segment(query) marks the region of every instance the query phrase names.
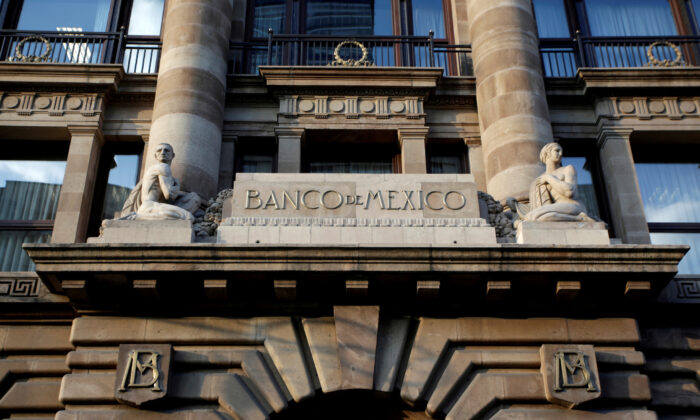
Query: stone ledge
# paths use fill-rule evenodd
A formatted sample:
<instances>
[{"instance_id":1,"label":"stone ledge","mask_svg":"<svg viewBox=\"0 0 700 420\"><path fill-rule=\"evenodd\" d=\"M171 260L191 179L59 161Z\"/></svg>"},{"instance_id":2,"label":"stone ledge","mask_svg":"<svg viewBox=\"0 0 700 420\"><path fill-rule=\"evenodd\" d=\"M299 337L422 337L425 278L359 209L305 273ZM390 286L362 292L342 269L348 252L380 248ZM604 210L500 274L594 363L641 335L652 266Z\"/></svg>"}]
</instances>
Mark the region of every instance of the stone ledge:
<instances>
[{"instance_id":1,"label":"stone ledge","mask_svg":"<svg viewBox=\"0 0 700 420\"><path fill-rule=\"evenodd\" d=\"M349 299L396 304L398 295L404 296L400 304L407 307L423 299L419 285L426 279L434 280L435 301L463 305L466 300L494 304L493 300L516 302L534 299L556 301L559 282L577 280L577 293L571 298L631 302L630 286L642 282L646 285L643 293L635 293L645 299L658 294L676 273L678 263L688 249L684 246L622 245L592 246L548 246L505 244L478 247L349 245L345 246L296 245L292 246L201 244L177 245L105 244L29 244L24 247L36 265L36 271L52 292L67 295L76 308L97 308L101 305L117 304L114 295L132 305L142 301L160 305L241 305L260 300L279 306L273 285L284 279L289 285L290 302L320 302L331 304ZM366 280L366 293L359 297L348 295L347 280L358 279ZM501 280L505 286L496 297L488 295L487 282ZM215 280L219 290L215 297L207 288Z\"/></svg>"},{"instance_id":2,"label":"stone ledge","mask_svg":"<svg viewBox=\"0 0 700 420\"><path fill-rule=\"evenodd\" d=\"M112 64L73 64L51 63L15 63L1 62L0 67L0 85L4 89L11 87L27 90L35 86L68 87L98 92L107 91L114 91L124 76L124 70L122 65Z\"/></svg>"}]
</instances>

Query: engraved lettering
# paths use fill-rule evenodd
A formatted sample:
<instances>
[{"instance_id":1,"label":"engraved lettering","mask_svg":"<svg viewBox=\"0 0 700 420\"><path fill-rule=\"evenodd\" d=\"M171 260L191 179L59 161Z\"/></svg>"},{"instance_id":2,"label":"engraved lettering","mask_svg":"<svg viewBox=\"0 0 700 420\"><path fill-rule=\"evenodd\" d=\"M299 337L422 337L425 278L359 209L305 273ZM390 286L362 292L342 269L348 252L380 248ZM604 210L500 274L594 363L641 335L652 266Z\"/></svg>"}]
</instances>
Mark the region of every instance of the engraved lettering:
<instances>
[{"instance_id":1,"label":"engraved lettering","mask_svg":"<svg viewBox=\"0 0 700 420\"><path fill-rule=\"evenodd\" d=\"M366 203L364 208L367 209L369 208L371 202L370 200L374 198L375 199L379 199L381 209L386 209L383 197L381 191L379 190L375 193L373 193L370 189L367 194L367 196Z\"/></svg>"},{"instance_id":2,"label":"engraved lettering","mask_svg":"<svg viewBox=\"0 0 700 420\"><path fill-rule=\"evenodd\" d=\"M412 202L412 195L415 191L405 191L404 189L403 194L406 201L403 207L402 206L402 210L406 210L408 206L409 208L410 206L410 210L415 210L415 208Z\"/></svg>"},{"instance_id":3,"label":"engraved lettering","mask_svg":"<svg viewBox=\"0 0 700 420\"><path fill-rule=\"evenodd\" d=\"M350 205L355 204L355 196L351 195L347 195L345 199L346 204Z\"/></svg>"},{"instance_id":4,"label":"engraved lettering","mask_svg":"<svg viewBox=\"0 0 700 420\"><path fill-rule=\"evenodd\" d=\"M449 191L444 195L443 200L443 202L444 206L451 210L459 210L463 208L466 204L466 197L461 193L457 191ZM448 199L450 195L450 194L454 194L458 195L461 199L461 204L455 207L451 207Z\"/></svg>"},{"instance_id":5,"label":"engraved lettering","mask_svg":"<svg viewBox=\"0 0 700 420\"><path fill-rule=\"evenodd\" d=\"M283 192L282 209L286 209L286 203L288 202L292 205L295 210L298 210L298 206L299 202L300 194L299 190L297 190L296 189L294 198L291 197L286 190L284 191Z\"/></svg>"},{"instance_id":6,"label":"engraved lettering","mask_svg":"<svg viewBox=\"0 0 700 420\"><path fill-rule=\"evenodd\" d=\"M355 204L359 206L363 206L364 204L362 200L362 196L360 195L356 195L355 202Z\"/></svg>"},{"instance_id":7,"label":"engraved lettering","mask_svg":"<svg viewBox=\"0 0 700 420\"><path fill-rule=\"evenodd\" d=\"M130 388L146 388L153 387L152 392L162 392L159 382L160 374L158 366L158 361L159 353L148 351L138 351L134 350L129 353L126 366L124 371L124 375L119 390L121 392L125 392ZM137 382L137 371L142 380L147 370L151 370L152 379L148 382ZM147 362L143 363L140 362L140 354L150 355Z\"/></svg>"},{"instance_id":8,"label":"engraved lettering","mask_svg":"<svg viewBox=\"0 0 700 420\"><path fill-rule=\"evenodd\" d=\"M553 388L554 391L561 392L566 388L581 388L586 387L588 392L597 392L595 386L591 380L591 374L585 362L585 356L583 352L575 351L558 351L554 354L555 362L555 382ZM579 379L572 382L572 378L580 377ZM568 362L573 359L572 363Z\"/></svg>"},{"instance_id":9,"label":"engraved lettering","mask_svg":"<svg viewBox=\"0 0 700 420\"><path fill-rule=\"evenodd\" d=\"M275 209L278 210L280 209L275 193L272 191L265 204L263 208L263 209L267 209L270 206L274 205Z\"/></svg>"},{"instance_id":10,"label":"engraved lettering","mask_svg":"<svg viewBox=\"0 0 700 420\"><path fill-rule=\"evenodd\" d=\"M343 203L343 195L338 192L334 190L328 190L323 193L321 197L321 203L326 209L333 210L339 208ZM335 193L338 197L338 204L333 207L329 206L326 202L326 196L330 193Z\"/></svg>"},{"instance_id":11,"label":"engraved lettering","mask_svg":"<svg viewBox=\"0 0 700 420\"><path fill-rule=\"evenodd\" d=\"M390 190L387 192L388 200L388 209L391 210L402 210L398 207L393 207L392 202L396 198L395 195L398 194L398 191Z\"/></svg>"},{"instance_id":12,"label":"engraved lettering","mask_svg":"<svg viewBox=\"0 0 700 420\"><path fill-rule=\"evenodd\" d=\"M433 207L430 203L430 199L431 195L441 193L438 191L429 191L425 196L424 203L426 207L432 210L442 210L445 206L441 206L438 208Z\"/></svg>"},{"instance_id":13,"label":"engraved lettering","mask_svg":"<svg viewBox=\"0 0 700 420\"><path fill-rule=\"evenodd\" d=\"M261 207L262 205L262 201L259 197L260 195L259 191L255 190L247 190L246 193L246 209L257 209ZM251 207L251 199L254 199L258 201L258 202L257 206L253 207Z\"/></svg>"},{"instance_id":14,"label":"engraved lettering","mask_svg":"<svg viewBox=\"0 0 700 420\"><path fill-rule=\"evenodd\" d=\"M320 206L311 207L307 202L307 195L314 192L319 194L321 193L317 190L308 190L303 193L301 200L302 205L308 209L318 209L319 207Z\"/></svg>"}]
</instances>

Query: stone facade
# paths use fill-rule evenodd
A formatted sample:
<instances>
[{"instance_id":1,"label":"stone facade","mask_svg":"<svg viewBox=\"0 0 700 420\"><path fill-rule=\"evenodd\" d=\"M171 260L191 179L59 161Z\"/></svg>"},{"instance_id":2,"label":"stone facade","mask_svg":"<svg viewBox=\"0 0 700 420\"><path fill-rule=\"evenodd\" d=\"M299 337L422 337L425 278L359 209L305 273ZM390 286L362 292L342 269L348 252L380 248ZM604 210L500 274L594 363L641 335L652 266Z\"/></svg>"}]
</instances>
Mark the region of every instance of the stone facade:
<instances>
[{"instance_id":1,"label":"stone facade","mask_svg":"<svg viewBox=\"0 0 700 420\"><path fill-rule=\"evenodd\" d=\"M573 78L558 80L544 77L532 4L523 0L449 0L452 39L470 46L474 76L447 77L443 68L407 67L261 66L255 75L230 74L231 45L246 38L246 1L167 0L158 74L127 74L121 65L0 62L0 140L29 147L38 140L65 144L68 158L50 244L25 244L35 272L0 272L0 417L42 419L387 419L696 419L700 408L700 280L697 275L675 275L688 246L652 245L635 168L633 146L666 135L697 146L700 127L700 87L697 67L607 69L581 67ZM111 147L142 145L141 174L154 164L151 155L162 141L173 145L172 173L184 190L198 192L206 202L191 220L108 220L100 225L96 195ZM605 221L522 221L505 202L508 196L525 205L531 184L545 169L538 159L541 147L555 139L567 149L592 151L601 171L600 196L607 198ZM331 154L336 147L358 157L391 150L393 174L311 174L308 160L314 146ZM447 143L468 151L463 174L428 174L432 149ZM258 152L272 143L271 174L235 173L246 150Z\"/></svg>"}]
</instances>

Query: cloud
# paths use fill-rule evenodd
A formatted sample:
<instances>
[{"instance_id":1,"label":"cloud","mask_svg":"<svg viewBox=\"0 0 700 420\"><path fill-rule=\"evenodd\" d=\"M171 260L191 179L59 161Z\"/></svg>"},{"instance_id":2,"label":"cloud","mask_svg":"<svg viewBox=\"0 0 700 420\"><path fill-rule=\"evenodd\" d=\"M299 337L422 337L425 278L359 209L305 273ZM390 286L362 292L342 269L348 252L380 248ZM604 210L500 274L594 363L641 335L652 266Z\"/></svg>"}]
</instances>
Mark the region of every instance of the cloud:
<instances>
[{"instance_id":1,"label":"cloud","mask_svg":"<svg viewBox=\"0 0 700 420\"><path fill-rule=\"evenodd\" d=\"M46 161L0 161L0 187L4 187L7 181L15 181L38 182L56 184L62 184L65 171L66 163L59 161L54 162Z\"/></svg>"}]
</instances>

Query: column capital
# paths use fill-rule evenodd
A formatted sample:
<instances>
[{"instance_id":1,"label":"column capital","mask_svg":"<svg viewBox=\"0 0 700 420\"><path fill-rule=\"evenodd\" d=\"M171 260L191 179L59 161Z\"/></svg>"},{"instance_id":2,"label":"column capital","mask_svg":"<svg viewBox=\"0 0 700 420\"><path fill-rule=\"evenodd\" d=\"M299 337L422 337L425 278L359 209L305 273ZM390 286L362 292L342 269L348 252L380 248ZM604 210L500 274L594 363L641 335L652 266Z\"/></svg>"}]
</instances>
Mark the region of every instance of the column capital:
<instances>
[{"instance_id":1,"label":"column capital","mask_svg":"<svg viewBox=\"0 0 700 420\"><path fill-rule=\"evenodd\" d=\"M400 144L405 140L425 140L429 131L429 128L424 126L419 126L415 127L402 127L398 128L397 133Z\"/></svg>"},{"instance_id":2,"label":"column capital","mask_svg":"<svg viewBox=\"0 0 700 420\"><path fill-rule=\"evenodd\" d=\"M275 127L274 129L276 137L296 137L300 138L303 137L305 130L304 128L294 127Z\"/></svg>"},{"instance_id":3,"label":"column capital","mask_svg":"<svg viewBox=\"0 0 700 420\"><path fill-rule=\"evenodd\" d=\"M596 143L598 148L603 148L608 139L615 138L629 140L631 135L634 130L632 128L620 127L600 127L596 141Z\"/></svg>"},{"instance_id":4,"label":"column capital","mask_svg":"<svg viewBox=\"0 0 700 420\"><path fill-rule=\"evenodd\" d=\"M481 140L481 136L479 135L474 135L472 136L465 136L463 139L467 147L479 147L482 145Z\"/></svg>"},{"instance_id":5,"label":"column capital","mask_svg":"<svg viewBox=\"0 0 700 420\"><path fill-rule=\"evenodd\" d=\"M101 128L99 125L68 125L67 128L71 136L93 136L102 144L104 141Z\"/></svg>"}]
</instances>

